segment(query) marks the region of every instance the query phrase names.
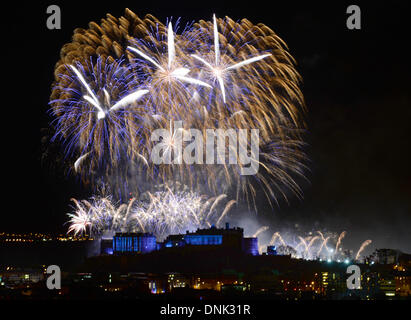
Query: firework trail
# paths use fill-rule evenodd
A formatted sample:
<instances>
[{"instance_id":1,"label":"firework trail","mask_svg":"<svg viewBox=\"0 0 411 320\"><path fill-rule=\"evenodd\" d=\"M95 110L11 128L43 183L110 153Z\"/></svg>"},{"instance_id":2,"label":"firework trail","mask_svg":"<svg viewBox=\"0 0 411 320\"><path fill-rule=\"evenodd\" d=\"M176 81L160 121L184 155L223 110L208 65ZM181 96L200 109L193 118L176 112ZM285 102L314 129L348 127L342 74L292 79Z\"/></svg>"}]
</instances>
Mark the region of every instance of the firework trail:
<instances>
[{"instance_id":1,"label":"firework trail","mask_svg":"<svg viewBox=\"0 0 411 320\"><path fill-rule=\"evenodd\" d=\"M358 260L360 256L360 255L365 248L366 247L373 242L371 241L373 240L367 240L363 242L355 257L355 260Z\"/></svg>"},{"instance_id":2,"label":"firework trail","mask_svg":"<svg viewBox=\"0 0 411 320\"><path fill-rule=\"evenodd\" d=\"M256 231L252 237L258 237L258 235L264 232L270 228L268 226L264 226L262 227L261 227Z\"/></svg>"},{"instance_id":3,"label":"firework trail","mask_svg":"<svg viewBox=\"0 0 411 320\"><path fill-rule=\"evenodd\" d=\"M227 195L223 194L215 198L215 200L210 208L209 213L208 212L207 218L211 215L215 208L215 206L217 206L219 202L227 197Z\"/></svg>"},{"instance_id":4,"label":"firework trail","mask_svg":"<svg viewBox=\"0 0 411 320\"><path fill-rule=\"evenodd\" d=\"M314 238L313 236L307 246L306 251L307 255L308 254L310 249L316 240L320 238L319 236L315 236Z\"/></svg>"},{"instance_id":5,"label":"firework trail","mask_svg":"<svg viewBox=\"0 0 411 320\"><path fill-rule=\"evenodd\" d=\"M121 159L133 156L129 151L139 144L137 138L140 132L144 130L139 122L145 112L145 107L137 102L149 91L139 89L139 85L130 69L123 60L112 62L108 59L99 57L95 63L91 61L85 61L66 66L66 73L58 74L58 82L53 89L60 92L60 97L49 102L53 105L51 112L56 118L53 124L57 130L51 141L57 140L62 141L66 155L75 158L74 171L82 174L84 179L88 180L95 174L103 175L121 165Z\"/></svg>"},{"instance_id":6,"label":"firework trail","mask_svg":"<svg viewBox=\"0 0 411 320\"><path fill-rule=\"evenodd\" d=\"M55 68L55 80L50 100L51 112L55 120L52 125L55 130L54 140L62 140L65 159L71 159L75 172L81 175L84 181L97 185L102 184L110 185L114 195L128 191L136 192L135 186L165 183L170 180L179 181L194 190L204 185L207 193L217 195L235 191L236 199L254 200L259 184L269 200L287 196L287 189L300 196L302 192L292 176L303 176L305 156L302 151L301 129L305 128L302 118L304 103L299 86L301 79L294 66L295 62L288 52L285 44L273 31L263 24L254 25L246 19L236 22L229 18L219 19L214 16L212 21L200 21L180 28L179 22L163 24L151 15L140 18L126 8L124 17L116 18L109 14L100 23L90 22L88 29L75 29L72 42L62 46L60 59ZM191 128L198 129L205 137L207 129L259 129L259 172L254 176L241 176L241 170L247 166L238 159L236 164L203 165L182 163L154 164L150 159L153 147L150 134L155 130L167 128L174 133L173 124L182 120L184 135L189 134ZM216 158L225 158L225 154L217 151ZM247 148L251 149L251 139L245 139ZM183 141L184 148L190 141Z\"/></svg>"},{"instance_id":7,"label":"firework trail","mask_svg":"<svg viewBox=\"0 0 411 320\"><path fill-rule=\"evenodd\" d=\"M218 219L216 223L217 227L221 222L222 220L226 215L232 207L236 202L235 200L230 200L227 204L225 208L222 213Z\"/></svg>"},{"instance_id":8,"label":"firework trail","mask_svg":"<svg viewBox=\"0 0 411 320\"><path fill-rule=\"evenodd\" d=\"M237 69L241 67L249 64L263 59L271 55L270 53L262 55L245 60L241 62L230 65L224 65L220 60L220 56L219 36L217 22L215 14L213 17L213 29L214 45L215 65L213 65L197 55L193 54L191 56L199 61L209 68L215 80L217 80L219 84L221 90L221 94L223 98L223 102L226 103L225 86L224 82L224 78L227 78L229 70Z\"/></svg>"},{"instance_id":9,"label":"firework trail","mask_svg":"<svg viewBox=\"0 0 411 320\"><path fill-rule=\"evenodd\" d=\"M320 231L317 231L317 232L320 236L323 241L325 240L324 234Z\"/></svg>"},{"instance_id":10,"label":"firework trail","mask_svg":"<svg viewBox=\"0 0 411 320\"><path fill-rule=\"evenodd\" d=\"M335 249L335 253L337 254L338 253L338 249L341 243L341 242L345 236L347 232L345 231L343 231L340 235L337 242Z\"/></svg>"},{"instance_id":11,"label":"firework trail","mask_svg":"<svg viewBox=\"0 0 411 320\"><path fill-rule=\"evenodd\" d=\"M308 238L301 235L297 235L292 232L281 236L280 232L273 233L270 241L266 243L263 242L260 246L260 249L269 246L276 245L277 242L280 242L280 246L277 246L277 250L278 254L289 254L293 257L312 260L313 259L318 259L322 260L325 256L328 260L326 261L335 260L339 262L352 259L350 251L337 250L342 248L342 239L347 235L347 230L340 233L330 232L324 233L320 231L316 231L317 235L313 236L310 231ZM357 259L366 246L370 244L372 240L367 240L362 244L356 259ZM332 240L336 243L335 247L336 249L335 253L332 249L327 248L327 244ZM322 253L326 247L326 255L322 254Z\"/></svg>"},{"instance_id":12,"label":"firework trail","mask_svg":"<svg viewBox=\"0 0 411 320\"><path fill-rule=\"evenodd\" d=\"M77 210L76 214L69 214L67 215L71 218L69 222L71 224L69 228L68 233L73 232L75 236L79 234L82 234L87 232L87 228L90 228L92 225L91 221L91 217L87 209L90 207L87 204L89 203L85 202L85 206L82 206L79 202L74 199L72 199L76 206Z\"/></svg>"},{"instance_id":13,"label":"firework trail","mask_svg":"<svg viewBox=\"0 0 411 320\"><path fill-rule=\"evenodd\" d=\"M304 251L304 252L308 250L308 247L306 242L304 238L300 236L297 237L300 239L300 243L297 245L296 250L300 245L304 245L305 250Z\"/></svg>"},{"instance_id":14,"label":"firework trail","mask_svg":"<svg viewBox=\"0 0 411 320\"><path fill-rule=\"evenodd\" d=\"M269 244L271 247L271 245L275 245L277 238L278 238L283 246L286 246L286 244L281 235L279 232L275 232L272 237Z\"/></svg>"},{"instance_id":15,"label":"firework trail","mask_svg":"<svg viewBox=\"0 0 411 320\"><path fill-rule=\"evenodd\" d=\"M322 243L317 253L317 255L321 255L320 254L324 247L327 249L327 246L326 245L328 241L330 238L331 237L328 237L324 238Z\"/></svg>"}]
</instances>

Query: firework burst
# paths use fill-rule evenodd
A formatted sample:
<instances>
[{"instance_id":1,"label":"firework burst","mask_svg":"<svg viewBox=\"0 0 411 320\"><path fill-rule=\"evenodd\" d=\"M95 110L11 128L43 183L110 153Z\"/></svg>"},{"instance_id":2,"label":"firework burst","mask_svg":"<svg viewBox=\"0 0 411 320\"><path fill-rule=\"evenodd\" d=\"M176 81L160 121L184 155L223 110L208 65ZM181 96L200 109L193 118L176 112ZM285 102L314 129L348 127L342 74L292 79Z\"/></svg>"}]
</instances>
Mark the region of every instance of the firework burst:
<instances>
[{"instance_id":1,"label":"firework burst","mask_svg":"<svg viewBox=\"0 0 411 320\"><path fill-rule=\"evenodd\" d=\"M183 233L187 230L193 231L199 228L207 228L214 224L218 227L235 202L231 200L222 207L222 201L226 195L208 198L186 188L174 191L167 184L154 192L145 192L138 198L131 199L128 204L120 204L115 202L112 197L94 197L89 200L78 201L73 199L75 205L73 209L74 213L69 213L70 221L69 232L76 234L84 234L88 231L91 236L111 236L118 232L137 232L152 233L160 240L171 234Z\"/></svg>"},{"instance_id":2,"label":"firework burst","mask_svg":"<svg viewBox=\"0 0 411 320\"><path fill-rule=\"evenodd\" d=\"M66 156L75 158L74 170L83 174L85 178L91 176L95 171L110 170L118 165L122 158L130 157L131 152L139 142L137 138L144 129L141 124L143 116L146 111L144 106L137 103L148 91L140 88L128 66L121 60L112 63L109 59L99 58L95 64L90 60L67 66L67 73L58 75L59 82L54 89L60 91L60 98L50 101L53 106L51 112L56 118L53 124L57 130L52 140L61 139L65 149Z\"/></svg>"},{"instance_id":3,"label":"firework burst","mask_svg":"<svg viewBox=\"0 0 411 320\"><path fill-rule=\"evenodd\" d=\"M276 246L278 254L283 254L290 255L295 258L301 258L309 260L331 261L344 262L353 260L358 261L363 251L372 241L368 240L364 241L355 255L354 255L352 251L343 248L343 240L347 234L347 231L344 231L339 234L334 232L325 232L317 231L314 233L311 232L307 235L300 235L290 232L284 233L283 235L279 232L274 233L268 242L262 240L258 250L262 253L267 246ZM269 229L267 226L259 228L254 235L261 234Z\"/></svg>"},{"instance_id":4,"label":"firework burst","mask_svg":"<svg viewBox=\"0 0 411 320\"><path fill-rule=\"evenodd\" d=\"M66 157L73 159L74 171L79 172L84 179L106 183L115 188L135 192L134 186L142 181L154 184L175 180L187 185L193 190L201 188L214 195L233 192L238 200L242 198L254 200L259 185L270 200L282 196L287 197L287 189L300 196L300 189L292 176L303 176L303 159L301 130L304 126L301 116L304 106L302 94L299 88L300 78L294 67L295 62L288 52L285 44L273 31L263 24L254 25L246 19L236 22L227 18L189 24L179 33L179 22L163 24L151 15L141 19L127 9L124 16L118 19L110 15L99 24L91 22L88 29L76 29L72 42L63 47L55 72L56 79L50 102L57 137L63 140ZM202 164L193 163L156 164L149 160L153 147L150 135L155 129L172 129L176 121L181 121L186 133L193 127L206 136L207 130L233 130L237 136L239 129L259 129L258 144L259 157L256 161L260 169L254 176L242 176L241 172L246 165L238 155L236 163ZM248 151L251 147L251 137L243 139ZM183 141L183 147L191 142ZM217 156L225 159L225 153Z\"/></svg>"}]
</instances>

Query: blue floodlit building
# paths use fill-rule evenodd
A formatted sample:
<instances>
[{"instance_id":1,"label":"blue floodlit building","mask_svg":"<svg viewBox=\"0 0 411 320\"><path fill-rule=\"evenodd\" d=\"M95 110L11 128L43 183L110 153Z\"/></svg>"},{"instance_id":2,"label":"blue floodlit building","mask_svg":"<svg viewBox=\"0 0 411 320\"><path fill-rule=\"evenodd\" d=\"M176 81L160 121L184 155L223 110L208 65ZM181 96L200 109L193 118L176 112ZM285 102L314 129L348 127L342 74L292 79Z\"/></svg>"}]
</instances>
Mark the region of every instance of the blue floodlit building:
<instances>
[{"instance_id":1,"label":"blue floodlit building","mask_svg":"<svg viewBox=\"0 0 411 320\"><path fill-rule=\"evenodd\" d=\"M223 235L214 235L216 234L206 235L189 234L184 236L184 240L186 244L193 245L221 245L223 241Z\"/></svg>"},{"instance_id":2,"label":"blue floodlit building","mask_svg":"<svg viewBox=\"0 0 411 320\"><path fill-rule=\"evenodd\" d=\"M243 228L231 228L227 222L225 228L216 228L214 225L207 229L197 229L197 231L191 233L187 231L183 238L186 244L197 245L220 245L228 249L242 250L243 246Z\"/></svg>"},{"instance_id":3,"label":"blue floodlit building","mask_svg":"<svg viewBox=\"0 0 411 320\"><path fill-rule=\"evenodd\" d=\"M276 246L272 245L271 246L267 246L267 255L277 255L277 253Z\"/></svg>"},{"instance_id":4,"label":"blue floodlit building","mask_svg":"<svg viewBox=\"0 0 411 320\"><path fill-rule=\"evenodd\" d=\"M113 253L113 239L102 238L100 241L100 254L112 255Z\"/></svg>"},{"instance_id":5,"label":"blue floodlit building","mask_svg":"<svg viewBox=\"0 0 411 320\"><path fill-rule=\"evenodd\" d=\"M213 226L207 229L199 229L195 232L191 232L187 231L186 234L176 235L171 235L167 237L163 244L163 248L180 247L191 245L194 246L220 246L229 250L235 250L244 252L245 254L258 255L258 238L244 238L242 228L230 228L227 222L225 228L217 228Z\"/></svg>"},{"instance_id":6,"label":"blue floodlit building","mask_svg":"<svg viewBox=\"0 0 411 320\"><path fill-rule=\"evenodd\" d=\"M254 237L251 237L247 238L243 238L243 252L250 255L259 255L258 244L258 238Z\"/></svg>"},{"instance_id":7,"label":"blue floodlit building","mask_svg":"<svg viewBox=\"0 0 411 320\"><path fill-rule=\"evenodd\" d=\"M258 255L258 239L253 237L249 238L244 238L242 228L230 228L228 222L224 228L217 228L213 226L207 229L198 229L194 232L187 231L186 234L170 235L161 243L156 243L156 238L153 234L143 233L117 233L111 242L105 239L101 241L101 254L131 254L148 253L154 251L177 247L194 246L218 246L227 250L241 251L246 254L251 255Z\"/></svg>"},{"instance_id":8,"label":"blue floodlit building","mask_svg":"<svg viewBox=\"0 0 411 320\"><path fill-rule=\"evenodd\" d=\"M156 238L154 235L146 233L117 233L113 239L113 254L136 253L148 253L156 250L157 248Z\"/></svg>"},{"instance_id":9,"label":"blue floodlit building","mask_svg":"<svg viewBox=\"0 0 411 320\"><path fill-rule=\"evenodd\" d=\"M186 243L183 238L185 236L181 235L169 235L162 244L162 248L181 247L185 246L186 244Z\"/></svg>"}]
</instances>

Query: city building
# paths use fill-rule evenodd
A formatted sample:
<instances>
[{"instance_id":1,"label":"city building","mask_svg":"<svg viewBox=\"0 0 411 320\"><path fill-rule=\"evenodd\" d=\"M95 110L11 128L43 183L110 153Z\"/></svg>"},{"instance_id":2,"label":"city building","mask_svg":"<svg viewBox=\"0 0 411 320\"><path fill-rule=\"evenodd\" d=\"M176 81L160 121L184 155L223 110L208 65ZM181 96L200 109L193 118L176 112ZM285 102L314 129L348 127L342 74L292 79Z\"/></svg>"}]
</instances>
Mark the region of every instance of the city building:
<instances>
[{"instance_id":1,"label":"city building","mask_svg":"<svg viewBox=\"0 0 411 320\"><path fill-rule=\"evenodd\" d=\"M110 255L113 254L113 239L108 238L102 238L100 241L100 254L106 254Z\"/></svg>"},{"instance_id":2,"label":"city building","mask_svg":"<svg viewBox=\"0 0 411 320\"><path fill-rule=\"evenodd\" d=\"M45 270L42 268L23 268L7 267L3 270L0 270L0 286L11 286L24 284L31 283L36 283L45 280Z\"/></svg>"},{"instance_id":3,"label":"city building","mask_svg":"<svg viewBox=\"0 0 411 320\"><path fill-rule=\"evenodd\" d=\"M373 257L373 261L380 264L394 264L398 262L398 259L401 253L397 250L389 249L378 249L374 252Z\"/></svg>"},{"instance_id":4,"label":"city building","mask_svg":"<svg viewBox=\"0 0 411 320\"><path fill-rule=\"evenodd\" d=\"M277 255L277 251L276 246L267 246L267 255Z\"/></svg>"},{"instance_id":5,"label":"city building","mask_svg":"<svg viewBox=\"0 0 411 320\"><path fill-rule=\"evenodd\" d=\"M258 255L258 239L255 237L244 238L242 228L230 228L228 222L224 228L217 228L213 226L207 229L198 229L194 232L187 231L186 234L170 235L161 243L157 243L154 235L146 233L117 233L112 240L106 239L102 239L100 245L100 254L125 254L148 253L154 251L163 250L169 248L192 246L217 246L222 249L240 252L250 255Z\"/></svg>"},{"instance_id":6,"label":"city building","mask_svg":"<svg viewBox=\"0 0 411 320\"><path fill-rule=\"evenodd\" d=\"M113 254L140 253L148 253L156 250L157 248L156 238L154 235L146 233L117 233L113 239Z\"/></svg>"}]
</instances>

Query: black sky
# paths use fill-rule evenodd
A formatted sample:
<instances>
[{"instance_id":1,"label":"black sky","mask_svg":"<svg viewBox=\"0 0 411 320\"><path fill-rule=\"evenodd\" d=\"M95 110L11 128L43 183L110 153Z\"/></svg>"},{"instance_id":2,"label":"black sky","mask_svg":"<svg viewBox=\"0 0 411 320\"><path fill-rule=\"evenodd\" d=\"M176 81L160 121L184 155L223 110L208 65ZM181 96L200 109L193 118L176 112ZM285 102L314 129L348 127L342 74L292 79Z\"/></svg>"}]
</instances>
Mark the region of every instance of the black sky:
<instances>
[{"instance_id":1,"label":"black sky","mask_svg":"<svg viewBox=\"0 0 411 320\"><path fill-rule=\"evenodd\" d=\"M183 21L210 19L215 12L219 18L227 15L236 20L245 17L255 23L261 22L267 25L286 41L304 79L303 90L308 108L307 153L310 159L308 177L311 183L303 183L304 200L292 199L289 205L283 202L279 208L267 209L262 204L258 219L281 223L323 226L340 232L346 228L360 239L375 239L377 245L397 247L411 252L411 169L410 133L411 105L410 94L409 11L405 1L363 2L330 1L326 4L321 2L265 1L228 2L224 1L193 1L189 2L169 1L113 1L104 3L99 1L38 1L25 4L16 3L2 14L2 47L0 51L3 83L1 96L3 151L3 208L0 231L65 231L64 223L71 197L84 198L91 193L63 172L41 164L41 128L47 128L50 120L46 114L54 66L58 59L61 46L69 41L76 26L86 28L89 21L99 22L107 12L120 17L127 7L140 16L150 12L164 22L167 17L182 17ZM362 30L351 31L346 28L346 7L351 4L359 4L362 11ZM47 30L46 25L46 8L52 4L58 4L62 11L62 30Z\"/></svg>"}]
</instances>

